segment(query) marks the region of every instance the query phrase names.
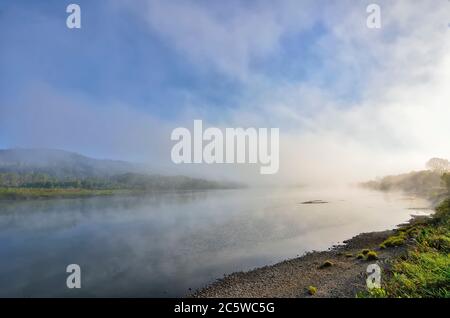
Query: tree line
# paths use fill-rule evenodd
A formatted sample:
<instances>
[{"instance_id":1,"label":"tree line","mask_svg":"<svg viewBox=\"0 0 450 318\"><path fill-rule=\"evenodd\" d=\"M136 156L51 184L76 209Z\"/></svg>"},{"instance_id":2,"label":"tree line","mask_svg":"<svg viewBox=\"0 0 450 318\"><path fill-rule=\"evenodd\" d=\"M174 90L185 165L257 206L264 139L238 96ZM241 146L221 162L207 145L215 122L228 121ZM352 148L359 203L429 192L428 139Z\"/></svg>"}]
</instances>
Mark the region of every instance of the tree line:
<instances>
[{"instance_id":1,"label":"tree line","mask_svg":"<svg viewBox=\"0 0 450 318\"><path fill-rule=\"evenodd\" d=\"M427 163L427 167L432 171L441 174L443 183L445 185L449 192L450 192L450 161L446 159L442 158L431 158Z\"/></svg>"},{"instance_id":2,"label":"tree line","mask_svg":"<svg viewBox=\"0 0 450 318\"><path fill-rule=\"evenodd\" d=\"M0 187L10 187L33 188L75 188L98 189L108 189L118 187L119 185L114 183L113 180L109 180L106 178L75 178L73 177L59 178L43 173L23 173L7 172L5 173L0 173Z\"/></svg>"},{"instance_id":3,"label":"tree line","mask_svg":"<svg viewBox=\"0 0 450 318\"><path fill-rule=\"evenodd\" d=\"M26 173L4 172L0 174L0 187L7 188L32 188L55 189L59 188L66 189L72 188L108 190L113 189L150 190L169 190L174 189L178 190L205 189L217 189L238 188L243 185L229 182L222 182L212 181L181 176L170 176L150 175L131 173L127 173L113 176L80 178L76 177L57 177L42 173Z\"/></svg>"},{"instance_id":4,"label":"tree line","mask_svg":"<svg viewBox=\"0 0 450 318\"><path fill-rule=\"evenodd\" d=\"M443 182L447 189L450 194L450 173L444 173L442 177Z\"/></svg>"}]
</instances>

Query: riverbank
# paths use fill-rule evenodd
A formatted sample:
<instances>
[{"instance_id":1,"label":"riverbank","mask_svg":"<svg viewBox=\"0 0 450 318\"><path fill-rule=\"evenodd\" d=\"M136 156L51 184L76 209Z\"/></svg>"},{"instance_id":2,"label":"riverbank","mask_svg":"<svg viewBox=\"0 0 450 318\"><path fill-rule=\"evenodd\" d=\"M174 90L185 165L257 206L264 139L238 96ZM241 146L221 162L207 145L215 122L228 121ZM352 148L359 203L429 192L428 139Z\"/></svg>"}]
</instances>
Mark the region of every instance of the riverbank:
<instances>
[{"instance_id":1,"label":"riverbank","mask_svg":"<svg viewBox=\"0 0 450 318\"><path fill-rule=\"evenodd\" d=\"M157 188L128 188L124 187L110 188L89 188L69 187L65 188L57 187L50 188L30 187L0 187L0 201L15 201L47 199L81 198L100 196L143 196L151 194L190 192L213 190L230 190L239 189L238 187L234 188L230 186L217 187L183 187L179 188L175 187L169 188L165 187Z\"/></svg>"},{"instance_id":2,"label":"riverbank","mask_svg":"<svg viewBox=\"0 0 450 318\"><path fill-rule=\"evenodd\" d=\"M108 196L122 194L128 194L132 191L122 190L111 190L107 189L103 190L99 189L92 189L70 188L52 188L48 189L42 188L0 188L0 200L25 200L63 198L79 198L97 196Z\"/></svg>"},{"instance_id":3,"label":"riverbank","mask_svg":"<svg viewBox=\"0 0 450 318\"><path fill-rule=\"evenodd\" d=\"M309 253L299 258L288 260L274 265L260 268L247 272L234 273L208 286L193 293L190 297L234 297L238 298L269 297L340 297L348 298L367 297L449 297L450 285L450 230L449 226L450 204L447 199L438 208L436 213L430 217L416 217L406 224L401 225L398 229L380 232L362 233L345 242L343 246L336 246L327 251ZM366 271L368 264L376 263L382 268L382 289L370 294L366 290Z\"/></svg>"},{"instance_id":4,"label":"riverbank","mask_svg":"<svg viewBox=\"0 0 450 318\"><path fill-rule=\"evenodd\" d=\"M0 201L21 201L34 200L57 199L70 199L96 197L117 196L131 196L136 197L145 196L151 194L177 193L201 191L206 191L210 189L196 189L190 190L182 189L164 190L124 189L95 189L73 188L0 188ZM220 189L224 191L229 189Z\"/></svg>"}]
</instances>

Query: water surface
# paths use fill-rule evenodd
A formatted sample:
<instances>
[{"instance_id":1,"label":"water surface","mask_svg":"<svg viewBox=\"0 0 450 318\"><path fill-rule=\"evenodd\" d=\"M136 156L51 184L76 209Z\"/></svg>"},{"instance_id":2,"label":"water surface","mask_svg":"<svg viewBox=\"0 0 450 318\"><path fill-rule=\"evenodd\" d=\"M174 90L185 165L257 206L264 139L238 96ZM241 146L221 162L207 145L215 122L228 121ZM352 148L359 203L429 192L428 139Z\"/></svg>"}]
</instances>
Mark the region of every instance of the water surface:
<instances>
[{"instance_id":1,"label":"water surface","mask_svg":"<svg viewBox=\"0 0 450 318\"><path fill-rule=\"evenodd\" d=\"M275 263L287 258L292 258L312 250L322 250L362 232L385 230L408 220L411 214L425 213L408 209L428 206L427 202L399 195L352 189L319 191L310 189L298 188L294 189L250 189L158 194L145 197L107 197L19 202L0 202L0 296L36 297L107 296L138 297L171 297L183 295L229 273ZM66 288L67 264L79 264L82 271L82 289L70 289ZM328 204L300 204L309 200L326 200Z\"/></svg>"}]
</instances>

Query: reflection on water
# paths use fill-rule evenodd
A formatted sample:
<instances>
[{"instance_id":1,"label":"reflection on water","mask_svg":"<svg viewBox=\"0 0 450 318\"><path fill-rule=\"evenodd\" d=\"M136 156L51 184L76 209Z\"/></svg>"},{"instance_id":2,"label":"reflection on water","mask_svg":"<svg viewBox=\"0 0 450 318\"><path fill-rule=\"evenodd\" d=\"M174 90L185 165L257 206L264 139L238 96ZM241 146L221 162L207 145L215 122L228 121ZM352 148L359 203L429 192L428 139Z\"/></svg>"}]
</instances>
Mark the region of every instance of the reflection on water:
<instances>
[{"instance_id":1,"label":"reflection on water","mask_svg":"<svg viewBox=\"0 0 450 318\"><path fill-rule=\"evenodd\" d=\"M306 189L246 189L153 195L145 198L126 197L54 200L23 202L0 202L0 296L62 296L101 296L170 297L183 295L231 272L250 269L300 255L307 251L324 249L362 232L387 229L408 220L410 215L420 213L407 209L428 205L418 200L402 200L400 196L360 190L315 191ZM82 289L70 290L66 287L66 266L73 263L80 264L82 272ZM329 201L329 204L305 205L300 202L317 199Z\"/></svg>"}]
</instances>

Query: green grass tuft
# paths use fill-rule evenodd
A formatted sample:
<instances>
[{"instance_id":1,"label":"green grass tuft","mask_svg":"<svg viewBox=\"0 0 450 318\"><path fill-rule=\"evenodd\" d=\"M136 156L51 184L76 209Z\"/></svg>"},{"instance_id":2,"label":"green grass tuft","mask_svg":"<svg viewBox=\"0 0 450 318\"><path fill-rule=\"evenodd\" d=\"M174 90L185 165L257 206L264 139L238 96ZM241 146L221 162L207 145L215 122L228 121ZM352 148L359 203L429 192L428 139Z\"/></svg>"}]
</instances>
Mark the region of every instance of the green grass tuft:
<instances>
[{"instance_id":1,"label":"green grass tuft","mask_svg":"<svg viewBox=\"0 0 450 318\"><path fill-rule=\"evenodd\" d=\"M313 286L309 286L308 289L308 294L312 296L316 294L317 292L317 288Z\"/></svg>"},{"instance_id":2,"label":"green grass tuft","mask_svg":"<svg viewBox=\"0 0 450 318\"><path fill-rule=\"evenodd\" d=\"M380 247L383 246L384 248L389 247L403 246L406 242L406 235L408 235L404 232L399 232L398 234L390 237L383 242L380 246Z\"/></svg>"},{"instance_id":3,"label":"green grass tuft","mask_svg":"<svg viewBox=\"0 0 450 318\"><path fill-rule=\"evenodd\" d=\"M406 260L398 262L394 265L393 272L393 276L388 285L391 295L398 297L450 297L450 259L449 255L440 254L436 252L411 252Z\"/></svg>"},{"instance_id":4,"label":"green grass tuft","mask_svg":"<svg viewBox=\"0 0 450 318\"><path fill-rule=\"evenodd\" d=\"M388 296L387 291L382 288L374 288L372 289L367 291L361 291L356 294L356 297L359 298L387 298Z\"/></svg>"},{"instance_id":5,"label":"green grass tuft","mask_svg":"<svg viewBox=\"0 0 450 318\"><path fill-rule=\"evenodd\" d=\"M369 251L366 256L366 260L370 261L373 260L377 260L378 258L378 256L376 252L374 251Z\"/></svg>"}]
</instances>

